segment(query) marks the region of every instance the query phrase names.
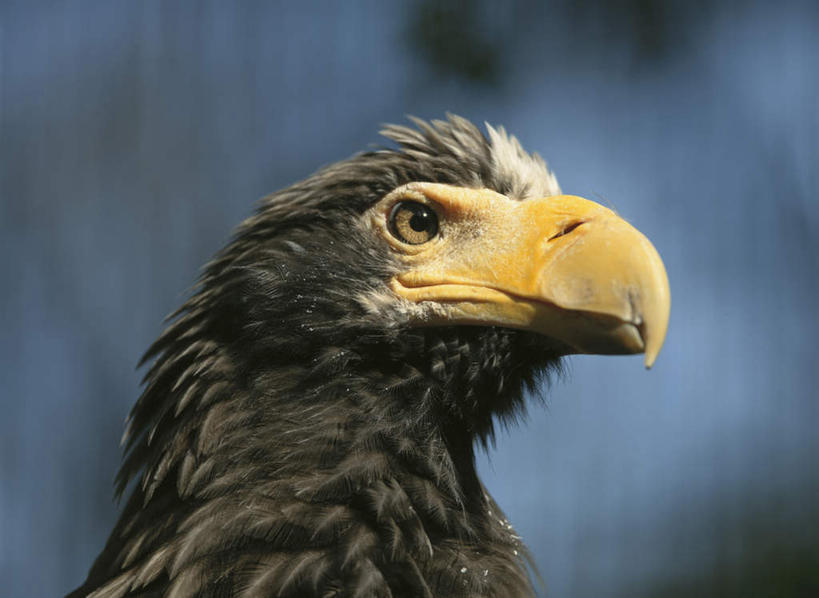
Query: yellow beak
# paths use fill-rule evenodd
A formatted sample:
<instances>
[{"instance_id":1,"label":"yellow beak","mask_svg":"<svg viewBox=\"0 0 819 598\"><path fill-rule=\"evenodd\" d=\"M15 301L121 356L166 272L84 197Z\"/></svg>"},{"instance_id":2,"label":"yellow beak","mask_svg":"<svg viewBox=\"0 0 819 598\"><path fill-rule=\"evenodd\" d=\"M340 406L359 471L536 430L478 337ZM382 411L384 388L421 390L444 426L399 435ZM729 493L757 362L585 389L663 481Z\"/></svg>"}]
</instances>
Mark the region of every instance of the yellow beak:
<instances>
[{"instance_id":1,"label":"yellow beak","mask_svg":"<svg viewBox=\"0 0 819 598\"><path fill-rule=\"evenodd\" d=\"M425 324L471 324L504 326L530 330L549 336L566 346L566 352L606 354L645 353L646 368L653 365L665 339L670 309L670 292L666 272L659 255L647 238L608 208L579 197L562 196L516 201L486 189L475 190L430 183L411 183L404 191L423 198L437 211L441 224L438 240L403 252L400 243L392 242L406 266L392 281L393 292L419 306L418 317Z\"/></svg>"}]
</instances>

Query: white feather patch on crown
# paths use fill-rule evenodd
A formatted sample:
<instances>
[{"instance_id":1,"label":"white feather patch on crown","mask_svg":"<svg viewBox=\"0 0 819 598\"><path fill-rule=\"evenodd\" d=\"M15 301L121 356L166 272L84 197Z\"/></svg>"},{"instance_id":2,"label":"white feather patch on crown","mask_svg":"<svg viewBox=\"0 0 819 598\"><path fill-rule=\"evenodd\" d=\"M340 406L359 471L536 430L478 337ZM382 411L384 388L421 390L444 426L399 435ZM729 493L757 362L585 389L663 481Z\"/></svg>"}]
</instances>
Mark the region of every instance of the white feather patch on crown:
<instances>
[{"instance_id":1,"label":"white feather patch on crown","mask_svg":"<svg viewBox=\"0 0 819 598\"><path fill-rule=\"evenodd\" d=\"M549 169L546 163L540 155L536 153L529 154L521 146L517 138L508 134L502 126L495 128L488 123L485 123L489 138L494 172L496 178L511 182L512 190L509 196L518 199L555 196L561 193L559 185L555 176Z\"/></svg>"}]
</instances>

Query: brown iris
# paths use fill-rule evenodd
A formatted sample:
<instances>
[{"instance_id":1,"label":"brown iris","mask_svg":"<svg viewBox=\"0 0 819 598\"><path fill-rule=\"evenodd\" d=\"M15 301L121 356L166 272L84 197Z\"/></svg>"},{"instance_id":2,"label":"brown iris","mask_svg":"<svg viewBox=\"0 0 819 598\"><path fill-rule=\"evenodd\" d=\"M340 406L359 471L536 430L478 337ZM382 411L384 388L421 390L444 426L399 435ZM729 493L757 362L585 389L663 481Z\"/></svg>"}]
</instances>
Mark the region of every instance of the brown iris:
<instances>
[{"instance_id":1,"label":"brown iris","mask_svg":"<svg viewBox=\"0 0 819 598\"><path fill-rule=\"evenodd\" d=\"M413 201L401 201L394 206L389 216L389 225L391 233L403 242L414 245L426 243L438 234L438 219L436 213L427 205Z\"/></svg>"}]
</instances>

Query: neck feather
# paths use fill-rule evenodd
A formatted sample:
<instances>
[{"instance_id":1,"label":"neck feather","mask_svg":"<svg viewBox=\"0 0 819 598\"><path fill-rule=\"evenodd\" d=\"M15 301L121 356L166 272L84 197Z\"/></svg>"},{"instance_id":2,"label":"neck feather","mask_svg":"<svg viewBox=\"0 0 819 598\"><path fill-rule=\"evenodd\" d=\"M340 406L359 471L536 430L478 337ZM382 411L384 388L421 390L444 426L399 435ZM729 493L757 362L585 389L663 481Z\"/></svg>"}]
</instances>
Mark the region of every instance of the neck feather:
<instances>
[{"instance_id":1,"label":"neck feather","mask_svg":"<svg viewBox=\"0 0 819 598\"><path fill-rule=\"evenodd\" d=\"M319 595L331 587L364 588L367 595L428 595L431 582L448 589L447 595L531 595L521 543L479 481L474 467L474 434L456 418L435 408L446 389L431 377L404 364L396 371L361 371L356 355L341 349L324 351L307 366L284 362L270 368L237 365L226 348L200 341L184 357L166 358L153 373L141 402L150 403L151 393L164 392L173 400L142 426L146 429L123 468L143 466L143 476L91 577L115 578L108 584L166 588L248 588L249 595ZM172 384L168 373L178 373Z\"/></svg>"}]
</instances>

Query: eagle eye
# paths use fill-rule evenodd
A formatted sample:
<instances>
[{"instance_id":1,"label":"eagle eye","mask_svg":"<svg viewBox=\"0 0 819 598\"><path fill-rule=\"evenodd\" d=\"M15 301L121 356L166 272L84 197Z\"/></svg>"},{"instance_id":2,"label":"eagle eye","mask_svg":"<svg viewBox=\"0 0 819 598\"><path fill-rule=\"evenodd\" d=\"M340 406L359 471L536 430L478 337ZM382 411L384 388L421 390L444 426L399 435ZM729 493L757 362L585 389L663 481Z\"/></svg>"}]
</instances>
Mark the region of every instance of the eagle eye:
<instances>
[{"instance_id":1,"label":"eagle eye","mask_svg":"<svg viewBox=\"0 0 819 598\"><path fill-rule=\"evenodd\" d=\"M403 242L414 245L426 243L436 236L438 232L438 218L435 212L430 206L414 201L400 201L392 208L389 218L389 224L390 232L397 238Z\"/></svg>"}]
</instances>

